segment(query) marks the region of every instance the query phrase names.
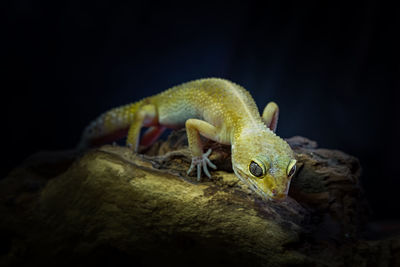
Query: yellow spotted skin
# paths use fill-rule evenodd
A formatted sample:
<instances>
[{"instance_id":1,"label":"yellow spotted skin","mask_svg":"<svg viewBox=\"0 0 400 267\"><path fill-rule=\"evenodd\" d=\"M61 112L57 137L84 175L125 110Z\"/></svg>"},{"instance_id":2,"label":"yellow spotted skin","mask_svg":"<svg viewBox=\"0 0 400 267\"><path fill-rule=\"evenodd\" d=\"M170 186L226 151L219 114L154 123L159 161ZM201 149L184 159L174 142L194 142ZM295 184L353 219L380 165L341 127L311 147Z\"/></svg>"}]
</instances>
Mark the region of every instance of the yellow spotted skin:
<instances>
[{"instance_id":1,"label":"yellow spotted skin","mask_svg":"<svg viewBox=\"0 0 400 267\"><path fill-rule=\"evenodd\" d=\"M295 164L294 154L286 141L277 136L271 129L275 129L277 120L278 108L276 104L272 102L268 105L262 117L251 95L242 87L228 80L216 78L207 78L189 82L176 86L156 95L149 97L137 102L113 109L103 114L85 129L80 147L91 145L93 141L112 136L116 133L128 130L127 145L137 151L139 146L139 135L141 127L150 127L141 140L148 146L161 134L165 127L172 128L186 127L189 145L193 158L192 165L189 172L197 166L198 178L202 170L209 176L207 166L214 167L208 159L209 153L204 153L199 134L218 142L231 145L233 170L240 180L246 183L257 193L261 196L268 199L284 199L287 195L293 171L289 172ZM263 171L254 175L250 170L251 162L257 168Z\"/></svg>"}]
</instances>

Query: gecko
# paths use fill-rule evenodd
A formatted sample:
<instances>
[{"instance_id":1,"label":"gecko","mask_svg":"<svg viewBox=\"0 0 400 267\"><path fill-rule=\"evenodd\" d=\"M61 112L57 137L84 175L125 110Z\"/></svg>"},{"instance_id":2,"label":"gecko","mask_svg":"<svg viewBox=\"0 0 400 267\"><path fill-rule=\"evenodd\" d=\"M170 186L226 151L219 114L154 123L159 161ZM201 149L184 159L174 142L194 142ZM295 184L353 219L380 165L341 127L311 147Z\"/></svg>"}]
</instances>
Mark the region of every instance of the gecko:
<instances>
[{"instance_id":1,"label":"gecko","mask_svg":"<svg viewBox=\"0 0 400 267\"><path fill-rule=\"evenodd\" d=\"M271 200L284 200L287 196L291 180L296 170L296 161L293 151L286 141L275 134L278 121L279 107L275 102L269 102L264 109L261 116L255 102L249 92L239 85L226 79L216 78L205 78L184 83L157 94L129 104L114 108L105 112L87 126L83 132L79 148L81 149L125 137L127 146L137 153L141 147L147 147L154 143L167 128L175 129L185 127L188 140L188 144L192 157L191 164L187 172L189 176L196 168L198 181L203 173L211 178L209 168L217 168L210 160L211 148L204 153L201 136L219 143L231 146L231 158L233 171L238 178L264 199ZM140 136L142 127L147 127L146 131Z\"/></svg>"}]
</instances>

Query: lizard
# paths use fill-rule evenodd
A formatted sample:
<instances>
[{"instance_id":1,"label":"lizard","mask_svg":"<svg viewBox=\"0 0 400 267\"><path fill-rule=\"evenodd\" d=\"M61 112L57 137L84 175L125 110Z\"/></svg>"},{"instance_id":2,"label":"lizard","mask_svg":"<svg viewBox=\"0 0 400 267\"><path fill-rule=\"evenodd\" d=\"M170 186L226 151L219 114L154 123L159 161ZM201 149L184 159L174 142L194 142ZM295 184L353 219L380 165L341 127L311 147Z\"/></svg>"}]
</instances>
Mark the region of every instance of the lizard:
<instances>
[{"instance_id":1,"label":"lizard","mask_svg":"<svg viewBox=\"0 0 400 267\"><path fill-rule=\"evenodd\" d=\"M296 170L296 160L293 152L288 143L275 133L278 121L279 107L275 102L269 102L264 109L261 116L255 102L249 92L239 85L228 80L219 78L205 78L183 83L160 93L129 104L114 108L105 112L87 126L83 132L79 147L80 149L120 138L126 136L126 144L135 152L139 152L139 146L147 147L154 143L167 128L175 129L185 127L192 158L191 164L187 172L188 175L197 167L197 179L200 180L202 171L211 178L208 168L217 168L210 160L211 149L204 153L202 141L199 135L217 142L231 146L231 153L232 167L236 176L264 199L277 200L284 200L287 196L291 180ZM148 128L140 139L140 132L143 126Z\"/></svg>"}]
</instances>

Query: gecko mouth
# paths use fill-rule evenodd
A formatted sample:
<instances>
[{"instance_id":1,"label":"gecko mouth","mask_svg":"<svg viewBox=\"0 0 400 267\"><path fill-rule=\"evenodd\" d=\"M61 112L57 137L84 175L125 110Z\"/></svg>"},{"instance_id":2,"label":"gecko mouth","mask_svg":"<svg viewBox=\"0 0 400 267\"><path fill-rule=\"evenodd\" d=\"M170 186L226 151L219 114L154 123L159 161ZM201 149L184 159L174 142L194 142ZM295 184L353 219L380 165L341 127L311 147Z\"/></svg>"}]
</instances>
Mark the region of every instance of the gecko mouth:
<instances>
[{"instance_id":1,"label":"gecko mouth","mask_svg":"<svg viewBox=\"0 0 400 267\"><path fill-rule=\"evenodd\" d=\"M233 167L234 172L239 179L247 185L255 192L263 198L266 199L271 200L272 198L272 196L271 196L265 192L254 182L245 175L241 170L234 168Z\"/></svg>"}]
</instances>

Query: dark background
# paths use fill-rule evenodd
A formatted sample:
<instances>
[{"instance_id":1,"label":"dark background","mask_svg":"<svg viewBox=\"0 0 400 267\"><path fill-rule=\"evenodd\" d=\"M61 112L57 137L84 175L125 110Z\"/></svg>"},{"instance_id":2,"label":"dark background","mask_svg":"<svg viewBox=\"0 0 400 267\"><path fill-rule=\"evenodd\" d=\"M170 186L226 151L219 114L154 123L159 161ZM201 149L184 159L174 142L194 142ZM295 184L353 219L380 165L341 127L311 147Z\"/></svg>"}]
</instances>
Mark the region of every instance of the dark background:
<instances>
[{"instance_id":1,"label":"dark background","mask_svg":"<svg viewBox=\"0 0 400 267\"><path fill-rule=\"evenodd\" d=\"M107 109L131 102L189 80L206 77L220 77L229 79L248 89L261 109L270 100L276 101L282 109L277 133L284 137L301 135L317 141L321 147L339 149L358 157L363 167L362 183L374 212L373 219L385 220L400 219L399 131L399 48L399 10L380 1L365 1L361 4L345 5L334 4L306 6L302 3L292 5L282 1L272 4L231 1L226 3L202 2L187 4L173 4L168 1L155 5L153 1L131 2L127 4L119 4L113 1L99 1L92 3L81 1L53 2L18 0L1 3L5 28L2 32L3 78L1 104L3 144L2 151L1 177L25 158L36 151L46 149L56 150L72 148L78 141L82 130L88 122Z\"/></svg>"}]
</instances>

